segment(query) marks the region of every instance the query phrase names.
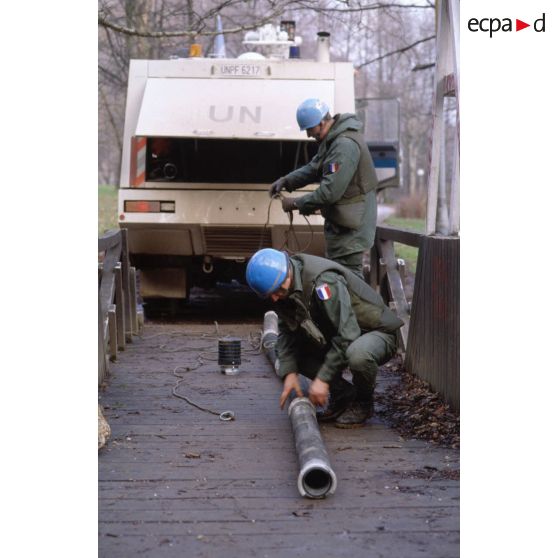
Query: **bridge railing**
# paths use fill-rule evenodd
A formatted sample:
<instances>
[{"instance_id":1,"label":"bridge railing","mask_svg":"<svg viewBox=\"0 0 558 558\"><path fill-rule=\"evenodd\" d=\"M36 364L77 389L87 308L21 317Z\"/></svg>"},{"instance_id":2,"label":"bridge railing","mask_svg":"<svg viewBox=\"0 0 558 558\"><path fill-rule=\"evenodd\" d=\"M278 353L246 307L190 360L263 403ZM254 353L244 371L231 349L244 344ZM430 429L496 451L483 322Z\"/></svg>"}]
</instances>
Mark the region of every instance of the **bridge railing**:
<instances>
[{"instance_id":1,"label":"bridge railing","mask_svg":"<svg viewBox=\"0 0 558 558\"><path fill-rule=\"evenodd\" d=\"M427 381L454 409L459 409L459 245L459 238L454 236L432 236L387 226L378 226L375 243L370 253L370 283L404 322L399 332L399 345L404 355L406 370ZM419 248L412 301L407 300L404 287L405 263L395 256L394 242Z\"/></svg>"},{"instance_id":2,"label":"bridge railing","mask_svg":"<svg viewBox=\"0 0 558 558\"><path fill-rule=\"evenodd\" d=\"M134 334L138 335L140 326L136 309L136 269L130 266L128 248L127 229L121 229L108 232L98 239L99 267L98 284L98 305L99 309L98 326L98 381L100 386L108 372L109 360L116 361L118 350L125 350L126 342L131 342Z\"/></svg>"}]
</instances>

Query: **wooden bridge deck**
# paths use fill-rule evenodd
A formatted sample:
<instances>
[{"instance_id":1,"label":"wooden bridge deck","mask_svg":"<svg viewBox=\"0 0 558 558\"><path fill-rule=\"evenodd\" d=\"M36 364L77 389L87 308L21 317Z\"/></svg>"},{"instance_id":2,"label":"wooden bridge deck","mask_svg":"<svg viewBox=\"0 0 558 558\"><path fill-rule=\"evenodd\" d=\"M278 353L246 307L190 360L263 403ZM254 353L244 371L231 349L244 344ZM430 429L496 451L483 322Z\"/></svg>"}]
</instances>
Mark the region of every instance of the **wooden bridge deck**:
<instances>
[{"instance_id":1,"label":"wooden bridge deck","mask_svg":"<svg viewBox=\"0 0 558 558\"><path fill-rule=\"evenodd\" d=\"M243 362L238 376L223 376L214 360L204 360L204 365L189 373L178 391L197 403L218 410L234 410L237 419L227 423L170 395L177 380L172 371L178 366L192 366L202 348L217 349L214 325L148 323L142 338L135 340L120 356L100 401L112 429L112 438L99 455L99 557L170 556L187 557L285 557L312 556L329 557L450 558L459 556L459 483L441 473L458 468L458 451L437 448L421 441L403 439L374 417L364 429L340 430L326 424L320 428L338 481L337 493L321 501L301 498L296 487L298 466L288 415L277 406L280 384L263 354L250 354L247 339L249 332L258 332L258 324L220 326L220 335L232 334L243 338Z\"/></svg>"}]
</instances>

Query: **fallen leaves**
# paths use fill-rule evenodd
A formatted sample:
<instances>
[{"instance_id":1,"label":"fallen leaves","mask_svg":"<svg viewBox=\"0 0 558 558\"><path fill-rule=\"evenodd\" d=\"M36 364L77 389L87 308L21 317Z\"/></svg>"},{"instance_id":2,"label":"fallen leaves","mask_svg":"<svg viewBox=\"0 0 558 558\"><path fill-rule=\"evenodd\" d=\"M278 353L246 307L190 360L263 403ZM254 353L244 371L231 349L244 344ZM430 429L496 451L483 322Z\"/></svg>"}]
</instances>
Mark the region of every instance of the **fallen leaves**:
<instances>
[{"instance_id":1,"label":"fallen leaves","mask_svg":"<svg viewBox=\"0 0 558 558\"><path fill-rule=\"evenodd\" d=\"M393 360L389 366L384 367L384 372L398 377L398 381L386 388L386 390L375 397L377 404L377 414L383 418L399 431L403 436L424 439L441 446L455 448L459 448L460 438L460 422L459 415L451 410L449 406L443 402L440 396L432 391L427 383L414 375L406 372L400 360Z\"/></svg>"},{"instance_id":2,"label":"fallen leaves","mask_svg":"<svg viewBox=\"0 0 558 558\"><path fill-rule=\"evenodd\" d=\"M424 466L423 469L419 469L411 471L397 471L396 473L404 478L434 480L459 480L460 476L460 469L439 469L435 467L428 466Z\"/></svg>"}]
</instances>

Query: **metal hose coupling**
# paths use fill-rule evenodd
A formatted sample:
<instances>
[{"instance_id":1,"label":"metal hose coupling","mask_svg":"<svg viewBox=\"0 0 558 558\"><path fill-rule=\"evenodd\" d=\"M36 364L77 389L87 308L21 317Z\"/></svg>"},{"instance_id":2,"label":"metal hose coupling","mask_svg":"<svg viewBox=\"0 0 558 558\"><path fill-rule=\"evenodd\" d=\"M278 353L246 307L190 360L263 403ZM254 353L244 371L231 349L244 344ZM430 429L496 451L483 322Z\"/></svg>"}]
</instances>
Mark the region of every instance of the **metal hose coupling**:
<instances>
[{"instance_id":1,"label":"metal hose coupling","mask_svg":"<svg viewBox=\"0 0 558 558\"><path fill-rule=\"evenodd\" d=\"M262 341L262 350L274 368L276 374L278 374L279 364L276 353L275 348L277 341L279 332L278 325L278 315L273 311L269 311L264 314Z\"/></svg>"},{"instance_id":2,"label":"metal hose coupling","mask_svg":"<svg viewBox=\"0 0 558 558\"><path fill-rule=\"evenodd\" d=\"M331 466L320 432L315 413L315 407L307 397L298 397L293 399L288 408L288 412L295 440L295 445L300 468L297 482L299 493L303 496L314 499L324 498L328 495L335 492L337 485L336 475Z\"/></svg>"},{"instance_id":3,"label":"metal hose coupling","mask_svg":"<svg viewBox=\"0 0 558 558\"><path fill-rule=\"evenodd\" d=\"M278 315L273 311L267 311L264 316L263 327L262 339L264 347L274 345L277 339L279 333L278 326Z\"/></svg>"}]
</instances>

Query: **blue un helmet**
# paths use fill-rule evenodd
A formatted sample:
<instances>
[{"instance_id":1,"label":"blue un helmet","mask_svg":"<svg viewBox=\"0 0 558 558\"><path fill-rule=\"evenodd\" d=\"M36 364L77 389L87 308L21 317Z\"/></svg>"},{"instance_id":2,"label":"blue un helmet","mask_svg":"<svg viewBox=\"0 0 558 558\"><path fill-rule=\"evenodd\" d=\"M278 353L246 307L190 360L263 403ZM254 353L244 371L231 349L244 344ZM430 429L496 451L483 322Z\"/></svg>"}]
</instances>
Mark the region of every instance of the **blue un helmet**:
<instances>
[{"instance_id":1,"label":"blue un helmet","mask_svg":"<svg viewBox=\"0 0 558 558\"><path fill-rule=\"evenodd\" d=\"M301 103L297 109L296 115L297 121L301 131L303 131L318 125L329 111L329 108L326 103L312 97L311 99L307 99Z\"/></svg>"},{"instance_id":2,"label":"blue un helmet","mask_svg":"<svg viewBox=\"0 0 558 558\"><path fill-rule=\"evenodd\" d=\"M266 298L277 290L287 277L288 269L288 258L286 254L277 250L269 248L265 248L260 250L254 254L247 265L246 274L246 279L249 286L253 290L262 298Z\"/></svg>"}]
</instances>

